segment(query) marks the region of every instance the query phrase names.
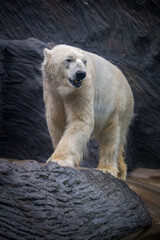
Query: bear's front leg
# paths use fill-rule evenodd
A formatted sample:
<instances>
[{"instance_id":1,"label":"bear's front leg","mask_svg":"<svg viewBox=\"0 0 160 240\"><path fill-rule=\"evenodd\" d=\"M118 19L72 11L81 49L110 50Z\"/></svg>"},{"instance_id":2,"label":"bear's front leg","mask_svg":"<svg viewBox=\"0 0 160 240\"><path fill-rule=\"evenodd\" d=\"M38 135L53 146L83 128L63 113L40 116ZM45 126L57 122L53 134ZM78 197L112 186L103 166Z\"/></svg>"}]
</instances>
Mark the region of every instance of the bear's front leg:
<instances>
[{"instance_id":1,"label":"bear's front leg","mask_svg":"<svg viewBox=\"0 0 160 240\"><path fill-rule=\"evenodd\" d=\"M51 157L49 158L48 162L55 162L62 166L68 166L72 167L79 166L80 159L81 159L86 148L86 145L89 140L90 137L93 130L94 124L93 103L92 99L88 99L87 103L84 94L81 99L80 96L76 96L72 101L67 101L64 103L66 112L67 120L67 125L66 129L55 150ZM87 98L90 95L88 94Z\"/></svg>"},{"instance_id":2,"label":"bear's front leg","mask_svg":"<svg viewBox=\"0 0 160 240\"><path fill-rule=\"evenodd\" d=\"M79 164L81 157L82 157L86 147L86 145L89 139L93 129L91 124L86 124L85 122L81 121L73 121L75 122L71 123L64 133L55 151L48 160L47 162L55 162L59 164L61 166L68 166L72 167L79 166Z\"/></svg>"}]
</instances>

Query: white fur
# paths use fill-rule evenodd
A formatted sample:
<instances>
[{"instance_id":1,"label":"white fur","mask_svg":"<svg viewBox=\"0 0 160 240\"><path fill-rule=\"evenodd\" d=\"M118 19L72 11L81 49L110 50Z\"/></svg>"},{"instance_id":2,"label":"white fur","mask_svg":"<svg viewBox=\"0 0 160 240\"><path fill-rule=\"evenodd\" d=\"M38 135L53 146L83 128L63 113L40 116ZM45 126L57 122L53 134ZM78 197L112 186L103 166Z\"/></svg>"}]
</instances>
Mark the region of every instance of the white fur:
<instances>
[{"instance_id":1,"label":"white fur","mask_svg":"<svg viewBox=\"0 0 160 240\"><path fill-rule=\"evenodd\" d=\"M46 109L46 117L49 130L55 150L49 161L53 161L63 166L78 166L80 160L85 150L86 144L90 137L92 132L98 140L100 145L100 157L98 169L110 172L117 177L120 172L124 172L123 167L119 166L118 162L121 156L128 126L132 117L134 104L133 97L129 84L119 69L112 64L96 54L90 53L77 48L65 45L59 45L50 50L44 49L44 61L42 65L44 85L44 98ZM85 71L87 74L80 89L74 88L68 79L74 79L77 71Z\"/></svg>"}]
</instances>

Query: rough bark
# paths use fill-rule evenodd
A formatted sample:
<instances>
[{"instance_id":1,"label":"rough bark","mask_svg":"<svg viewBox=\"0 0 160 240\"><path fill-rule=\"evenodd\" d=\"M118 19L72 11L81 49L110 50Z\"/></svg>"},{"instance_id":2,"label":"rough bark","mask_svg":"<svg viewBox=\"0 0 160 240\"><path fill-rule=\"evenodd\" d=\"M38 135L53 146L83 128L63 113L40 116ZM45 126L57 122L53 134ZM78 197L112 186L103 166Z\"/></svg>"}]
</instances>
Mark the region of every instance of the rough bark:
<instances>
[{"instance_id":1,"label":"rough bark","mask_svg":"<svg viewBox=\"0 0 160 240\"><path fill-rule=\"evenodd\" d=\"M2 159L0 161L0 217L0 240L25 240L23 239L41 240L53 239L60 240L78 240L97 239L108 240L119 239L133 232L150 226L151 221L145 208L139 197L123 182L108 174L107 175L99 171L74 169L61 167L53 163L43 166L35 161L27 161L22 164L13 163Z\"/></svg>"}]
</instances>

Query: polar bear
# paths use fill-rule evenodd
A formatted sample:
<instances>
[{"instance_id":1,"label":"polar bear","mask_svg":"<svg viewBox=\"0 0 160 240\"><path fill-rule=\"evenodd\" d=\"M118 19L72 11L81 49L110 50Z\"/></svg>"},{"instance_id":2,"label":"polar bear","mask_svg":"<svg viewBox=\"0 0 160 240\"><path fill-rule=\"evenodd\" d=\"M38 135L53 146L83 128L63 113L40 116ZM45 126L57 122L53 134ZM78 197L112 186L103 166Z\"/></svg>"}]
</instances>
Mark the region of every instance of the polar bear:
<instances>
[{"instance_id":1,"label":"polar bear","mask_svg":"<svg viewBox=\"0 0 160 240\"><path fill-rule=\"evenodd\" d=\"M79 163L85 151L87 143L92 134L98 140L100 148L100 157L97 169L104 172L108 172L114 176L119 178L125 181L127 168L123 158L123 148L125 143L127 130L131 120L133 112L134 102L131 89L126 79L120 70L108 61L97 55L80 49L75 47L62 44L54 47L50 50L44 48L44 60L42 65L43 81L43 94L46 111L46 118L49 131L55 151L47 161L55 162L62 166L67 166L74 167L79 166Z\"/></svg>"}]
</instances>

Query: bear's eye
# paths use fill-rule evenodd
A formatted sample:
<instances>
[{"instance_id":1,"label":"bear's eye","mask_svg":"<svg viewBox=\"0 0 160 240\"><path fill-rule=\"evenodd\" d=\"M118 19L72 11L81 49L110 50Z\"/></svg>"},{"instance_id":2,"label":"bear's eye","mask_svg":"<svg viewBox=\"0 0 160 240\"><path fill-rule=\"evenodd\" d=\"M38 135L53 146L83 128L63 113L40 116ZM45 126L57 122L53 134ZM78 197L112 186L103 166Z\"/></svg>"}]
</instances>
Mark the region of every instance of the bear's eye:
<instances>
[{"instance_id":1,"label":"bear's eye","mask_svg":"<svg viewBox=\"0 0 160 240\"><path fill-rule=\"evenodd\" d=\"M73 59L68 58L67 60L66 58L66 62L69 63L73 62Z\"/></svg>"},{"instance_id":2,"label":"bear's eye","mask_svg":"<svg viewBox=\"0 0 160 240\"><path fill-rule=\"evenodd\" d=\"M85 60L83 61L86 66L87 61L88 60Z\"/></svg>"}]
</instances>

